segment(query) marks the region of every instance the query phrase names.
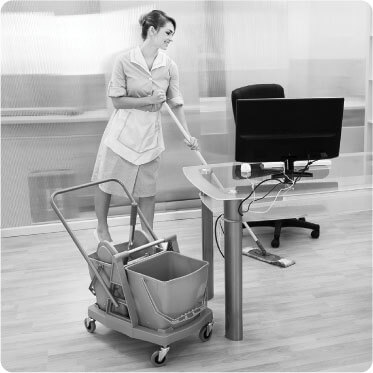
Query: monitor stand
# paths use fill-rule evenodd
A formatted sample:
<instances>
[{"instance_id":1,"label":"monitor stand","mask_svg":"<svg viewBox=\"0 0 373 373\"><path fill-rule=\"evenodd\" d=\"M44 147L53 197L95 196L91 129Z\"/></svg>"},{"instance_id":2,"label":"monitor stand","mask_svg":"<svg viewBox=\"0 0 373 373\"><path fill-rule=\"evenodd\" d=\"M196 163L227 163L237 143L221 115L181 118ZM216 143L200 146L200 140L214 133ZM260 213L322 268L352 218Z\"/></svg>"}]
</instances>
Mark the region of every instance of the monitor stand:
<instances>
[{"instance_id":1,"label":"monitor stand","mask_svg":"<svg viewBox=\"0 0 373 373\"><path fill-rule=\"evenodd\" d=\"M308 177L313 177L313 174L309 172L299 171L295 171L294 167L294 163L295 159L292 157L290 157L284 160L284 171L281 173L277 173L272 175L272 179L284 178L284 174L289 178L285 178L285 183L291 183L291 180L293 180L297 178Z\"/></svg>"}]
</instances>

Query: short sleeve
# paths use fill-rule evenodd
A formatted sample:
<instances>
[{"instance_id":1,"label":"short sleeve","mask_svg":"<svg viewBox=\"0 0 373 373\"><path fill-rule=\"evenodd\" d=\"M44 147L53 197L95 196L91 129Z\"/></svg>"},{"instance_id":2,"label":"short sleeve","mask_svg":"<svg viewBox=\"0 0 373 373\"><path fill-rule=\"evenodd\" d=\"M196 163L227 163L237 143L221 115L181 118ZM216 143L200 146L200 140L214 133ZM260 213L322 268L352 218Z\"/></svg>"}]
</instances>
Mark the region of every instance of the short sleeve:
<instances>
[{"instance_id":1,"label":"short sleeve","mask_svg":"<svg viewBox=\"0 0 373 373\"><path fill-rule=\"evenodd\" d=\"M170 76L169 87L168 86L166 97L167 95L167 103L168 101L170 107L174 107L181 106L184 104L183 98L180 92L179 87L179 75L177 66L172 60L169 69Z\"/></svg>"},{"instance_id":2,"label":"short sleeve","mask_svg":"<svg viewBox=\"0 0 373 373\"><path fill-rule=\"evenodd\" d=\"M118 57L116 61L115 61L112 73L111 79L109 83L107 95L110 97L116 97L127 96L127 87L126 80L127 82L126 76L124 72L123 65L120 59Z\"/></svg>"}]
</instances>

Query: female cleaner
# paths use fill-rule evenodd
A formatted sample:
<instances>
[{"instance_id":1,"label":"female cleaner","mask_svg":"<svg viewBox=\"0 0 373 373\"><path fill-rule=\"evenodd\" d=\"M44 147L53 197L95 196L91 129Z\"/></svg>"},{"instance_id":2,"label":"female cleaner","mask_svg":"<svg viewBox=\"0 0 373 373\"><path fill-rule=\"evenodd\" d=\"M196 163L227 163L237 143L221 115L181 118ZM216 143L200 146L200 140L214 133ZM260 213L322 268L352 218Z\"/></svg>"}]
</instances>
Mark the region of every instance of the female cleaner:
<instances>
[{"instance_id":1,"label":"female cleaner","mask_svg":"<svg viewBox=\"0 0 373 373\"><path fill-rule=\"evenodd\" d=\"M115 109L104 132L98 152L92 177L92 181L96 181L109 178L119 179L138 202L138 204L150 226L153 227L155 205L156 183L160 162L160 155L165 150L161 124L161 118L160 109L163 102L167 102L188 133L189 133L183 109L183 99L179 89L179 81L177 65L161 50L166 50L172 41L176 28L176 21L160 10L153 10L140 18L142 33L143 44L120 55L115 62L108 90L108 95L112 100ZM98 221L98 225L95 234L97 240L113 241L108 229L107 217L112 194L123 196L123 190L116 182L102 184L97 187L95 197L95 209ZM198 141L192 137L187 144L192 150L198 149ZM142 223L142 231L147 232L146 227Z\"/></svg>"}]
</instances>

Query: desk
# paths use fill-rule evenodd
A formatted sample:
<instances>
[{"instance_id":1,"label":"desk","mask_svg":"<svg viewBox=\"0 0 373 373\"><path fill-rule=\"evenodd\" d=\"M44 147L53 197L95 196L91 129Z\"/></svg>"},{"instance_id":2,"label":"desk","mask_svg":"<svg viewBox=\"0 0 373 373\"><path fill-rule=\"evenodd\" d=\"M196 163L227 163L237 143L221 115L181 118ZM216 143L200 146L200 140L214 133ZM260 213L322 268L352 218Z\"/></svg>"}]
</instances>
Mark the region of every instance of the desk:
<instances>
[{"instance_id":1,"label":"desk","mask_svg":"<svg viewBox=\"0 0 373 373\"><path fill-rule=\"evenodd\" d=\"M252 191L252 183L257 184L269 176L257 174L253 177L244 180L236 178L236 167L241 164L236 162L203 166L184 167L183 172L187 179L199 190L202 204L202 258L210 263L209 269L208 292L209 299L213 298L213 213L224 211L225 281L225 329L227 338L236 341L243 340L242 305L242 218L246 221L291 218L313 214L326 214L359 211L371 208L372 204L372 173L366 175L364 170L372 168L366 167L366 159L364 158L360 173L352 163L351 172L345 172L343 176L337 176L329 172L329 167L319 166L310 169L314 177L301 179L284 197L280 198L266 214L258 214L253 212L245 213L243 217L238 213L239 204ZM256 203L263 211L272 201L268 198ZM258 199L268 191L259 189L255 192ZM215 182L212 173L219 179L221 187ZM346 161L352 162L352 158Z\"/></svg>"}]
</instances>

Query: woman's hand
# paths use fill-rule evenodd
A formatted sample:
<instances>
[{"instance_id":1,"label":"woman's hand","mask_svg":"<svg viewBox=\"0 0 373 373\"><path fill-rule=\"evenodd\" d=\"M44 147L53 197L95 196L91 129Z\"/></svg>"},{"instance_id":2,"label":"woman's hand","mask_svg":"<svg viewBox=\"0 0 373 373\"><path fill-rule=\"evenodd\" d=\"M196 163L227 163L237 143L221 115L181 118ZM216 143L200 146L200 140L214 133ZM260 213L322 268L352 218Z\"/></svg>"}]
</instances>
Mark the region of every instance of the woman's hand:
<instances>
[{"instance_id":1,"label":"woman's hand","mask_svg":"<svg viewBox=\"0 0 373 373\"><path fill-rule=\"evenodd\" d=\"M149 97L150 99L150 104L161 104L166 101L166 93L162 90L158 89L153 91L151 96Z\"/></svg>"},{"instance_id":2,"label":"woman's hand","mask_svg":"<svg viewBox=\"0 0 373 373\"><path fill-rule=\"evenodd\" d=\"M184 139L184 141L188 147L192 150L199 150L199 146L198 141L195 137L190 136L189 141L186 139Z\"/></svg>"}]
</instances>

